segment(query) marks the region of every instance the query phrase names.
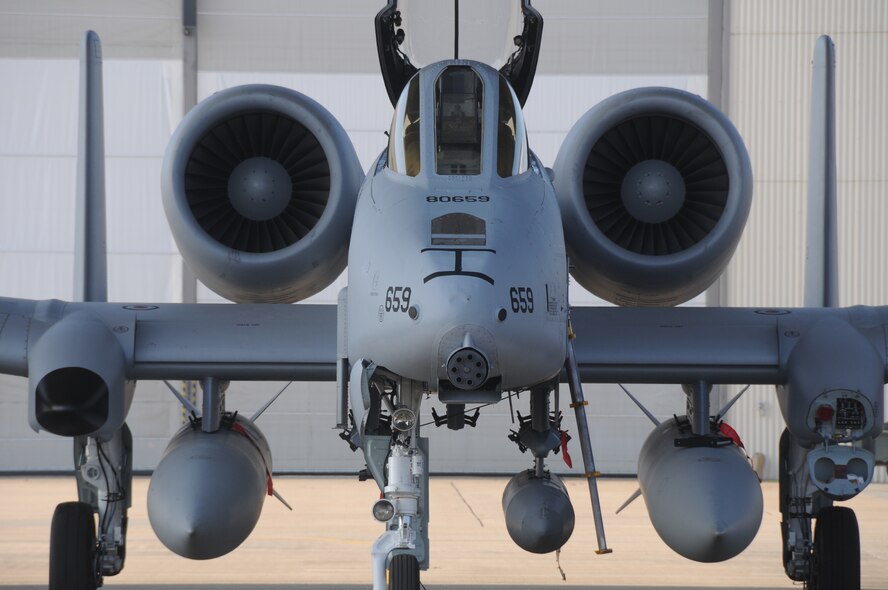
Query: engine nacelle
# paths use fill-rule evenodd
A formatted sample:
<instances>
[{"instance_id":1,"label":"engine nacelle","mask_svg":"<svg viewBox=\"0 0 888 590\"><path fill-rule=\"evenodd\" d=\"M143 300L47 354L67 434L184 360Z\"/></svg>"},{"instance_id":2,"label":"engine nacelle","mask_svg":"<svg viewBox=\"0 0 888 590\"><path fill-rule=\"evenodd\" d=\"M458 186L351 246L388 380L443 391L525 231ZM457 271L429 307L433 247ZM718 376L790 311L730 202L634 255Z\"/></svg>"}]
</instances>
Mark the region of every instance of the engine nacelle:
<instances>
[{"instance_id":1,"label":"engine nacelle","mask_svg":"<svg viewBox=\"0 0 888 590\"><path fill-rule=\"evenodd\" d=\"M164 210L177 245L192 271L208 288L236 302L281 303L301 300L327 287L345 268L354 209L363 174L351 141L338 121L317 102L297 92L271 85L245 85L217 92L189 111L172 137L163 162L162 186Z\"/></svg>"},{"instance_id":2,"label":"engine nacelle","mask_svg":"<svg viewBox=\"0 0 888 590\"><path fill-rule=\"evenodd\" d=\"M34 430L42 429L61 436L93 435L102 440L110 440L123 425L133 397L135 382L126 380L126 358L121 343L109 327L89 312L81 311L66 316L49 327L38 339L28 353L29 399L29 423ZM131 334L132 330L122 327L117 327L122 334Z\"/></svg>"},{"instance_id":3,"label":"engine nacelle","mask_svg":"<svg viewBox=\"0 0 888 590\"><path fill-rule=\"evenodd\" d=\"M693 440L689 425L682 429L679 424L683 417L662 422L648 437L639 455L638 480L652 524L660 537L670 548L686 558L701 562L716 562L732 558L741 552L752 542L761 524L763 501L760 483L744 453L734 444L722 446L676 446L676 439Z\"/></svg>"},{"instance_id":4,"label":"engine nacelle","mask_svg":"<svg viewBox=\"0 0 888 590\"><path fill-rule=\"evenodd\" d=\"M508 532L513 541L524 550L535 553L548 553L559 549L566 544L572 534L575 523L575 514L566 489L562 481L555 474L548 474L543 477L537 477L532 469L518 474L511 479L504 490L502 504Z\"/></svg>"},{"instance_id":5,"label":"engine nacelle","mask_svg":"<svg viewBox=\"0 0 888 590\"><path fill-rule=\"evenodd\" d=\"M253 530L261 513L266 495L271 493L271 456L267 440L251 421L238 415L233 422L225 422L216 432L206 432L191 424L186 425L172 438L151 478L147 498L149 521L158 538L167 548L181 556L192 559L211 559L227 554L241 544Z\"/></svg>"},{"instance_id":6,"label":"engine nacelle","mask_svg":"<svg viewBox=\"0 0 888 590\"><path fill-rule=\"evenodd\" d=\"M641 88L614 95L592 108L575 124L563 142L554 165L556 191L562 214L567 250L573 266L570 273L584 288L615 304L630 306L672 306L693 298L714 282L728 263L740 239L751 206L752 174L747 151L733 124L714 105L696 95L670 88Z\"/></svg>"}]
</instances>

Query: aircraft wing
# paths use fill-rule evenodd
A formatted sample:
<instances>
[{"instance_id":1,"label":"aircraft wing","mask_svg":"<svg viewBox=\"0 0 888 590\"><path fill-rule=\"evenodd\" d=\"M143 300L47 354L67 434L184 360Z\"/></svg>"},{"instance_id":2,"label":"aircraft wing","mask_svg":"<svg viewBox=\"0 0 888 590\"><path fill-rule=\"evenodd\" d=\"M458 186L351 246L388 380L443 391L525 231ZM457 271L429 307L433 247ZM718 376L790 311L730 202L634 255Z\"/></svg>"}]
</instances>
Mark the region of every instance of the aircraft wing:
<instances>
[{"instance_id":1,"label":"aircraft wing","mask_svg":"<svg viewBox=\"0 0 888 590\"><path fill-rule=\"evenodd\" d=\"M335 380L337 322L335 305L237 304L163 304L77 303L0 298L0 372L27 377L29 350L49 328L65 319L91 317L106 327L123 349L127 379L192 379L209 375L228 380ZM888 307L781 309L732 308L641 308L573 307L570 318L575 335L574 348L581 377L584 382L677 383L695 382L780 384L785 383L790 353L803 336L825 322L851 327L872 345L884 365L888 364Z\"/></svg>"},{"instance_id":2,"label":"aircraft wing","mask_svg":"<svg viewBox=\"0 0 888 590\"><path fill-rule=\"evenodd\" d=\"M584 382L675 383L691 383L696 382L748 384L783 384L787 381L791 351L811 333L808 346L828 351L848 328L862 336L861 347L867 340L880 359L882 372L888 360L886 333L888 326L888 307L876 307L781 309L727 308L612 308L585 307L572 309L572 325L576 336L574 347L580 375ZM823 340L812 344L815 335Z\"/></svg>"},{"instance_id":3,"label":"aircraft wing","mask_svg":"<svg viewBox=\"0 0 888 590\"><path fill-rule=\"evenodd\" d=\"M52 330L60 350L49 355L64 358L67 341L62 327L71 322L98 322L121 345L126 379L194 379L209 375L228 380L335 380L336 338L336 305L238 304L163 304L77 303L0 298L0 372L28 377L29 355L38 339ZM91 343L84 337L70 344L72 354L78 347L91 349Z\"/></svg>"}]
</instances>

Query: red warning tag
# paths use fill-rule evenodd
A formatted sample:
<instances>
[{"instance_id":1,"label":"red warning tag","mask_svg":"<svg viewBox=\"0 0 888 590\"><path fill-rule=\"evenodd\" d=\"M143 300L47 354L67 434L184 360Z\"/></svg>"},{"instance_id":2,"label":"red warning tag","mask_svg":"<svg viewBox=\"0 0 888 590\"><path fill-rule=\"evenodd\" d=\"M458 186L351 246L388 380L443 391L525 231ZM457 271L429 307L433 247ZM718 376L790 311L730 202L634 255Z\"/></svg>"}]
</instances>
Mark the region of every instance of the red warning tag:
<instances>
[{"instance_id":1,"label":"red warning tag","mask_svg":"<svg viewBox=\"0 0 888 590\"><path fill-rule=\"evenodd\" d=\"M572 468L572 460L568 452L568 446L567 448L568 440L568 436L566 431L561 431L561 446L562 456L564 461L568 468Z\"/></svg>"},{"instance_id":2,"label":"red warning tag","mask_svg":"<svg viewBox=\"0 0 888 590\"><path fill-rule=\"evenodd\" d=\"M719 426L719 430L721 434L727 438L731 439L740 449L746 449L740 438L738 433L730 426L726 423L722 422Z\"/></svg>"}]
</instances>

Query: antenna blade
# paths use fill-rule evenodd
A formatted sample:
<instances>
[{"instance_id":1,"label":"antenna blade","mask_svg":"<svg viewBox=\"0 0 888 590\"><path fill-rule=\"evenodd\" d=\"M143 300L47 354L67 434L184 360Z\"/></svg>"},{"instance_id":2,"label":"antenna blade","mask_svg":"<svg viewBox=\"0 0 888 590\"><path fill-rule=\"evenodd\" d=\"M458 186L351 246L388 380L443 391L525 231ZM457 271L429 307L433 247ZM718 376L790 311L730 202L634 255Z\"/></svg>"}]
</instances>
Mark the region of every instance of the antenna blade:
<instances>
[{"instance_id":1,"label":"antenna blade","mask_svg":"<svg viewBox=\"0 0 888 590\"><path fill-rule=\"evenodd\" d=\"M293 511L293 509L291 505L283 498L283 496L278 493L277 490L272 490L272 495L277 499L287 508L291 511Z\"/></svg>"},{"instance_id":2,"label":"antenna blade","mask_svg":"<svg viewBox=\"0 0 888 590\"><path fill-rule=\"evenodd\" d=\"M180 392L175 389L169 381L165 380L163 382L178 400L185 408L189 413L197 417L201 414L194 405L189 402Z\"/></svg>"},{"instance_id":3,"label":"antenna blade","mask_svg":"<svg viewBox=\"0 0 888 590\"><path fill-rule=\"evenodd\" d=\"M807 231L804 303L806 307L838 307L837 229L835 115L835 47L830 37L824 35L817 39L814 53L810 121Z\"/></svg>"},{"instance_id":4,"label":"antenna blade","mask_svg":"<svg viewBox=\"0 0 888 590\"><path fill-rule=\"evenodd\" d=\"M289 382L271 398L256 412L251 416L250 421L255 422L278 398L293 382Z\"/></svg>"},{"instance_id":5,"label":"antenna blade","mask_svg":"<svg viewBox=\"0 0 888 590\"><path fill-rule=\"evenodd\" d=\"M659 426L660 422L656 418L647 408L643 406L639 400L630 393L628 389L621 384L617 384L627 395L639 408L653 423L655 426Z\"/></svg>"},{"instance_id":6,"label":"antenna blade","mask_svg":"<svg viewBox=\"0 0 888 590\"><path fill-rule=\"evenodd\" d=\"M87 31L82 39L80 51L80 84L75 237L74 301L97 302L107 301L106 224L105 205L104 144L101 49L100 39L94 31Z\"/></svg>"},{"instance_id":7,"label":"antenna blade","mask_svg":"<svg viewBox=\"0 0 888 590\"><path fill-rule=\"evenodd\" d=\"M633 493L617 510L614 514L618 514L627 507L639 497L642 493L640 487L633 492Z\"/></svg>"},{"instance_id":8,"label":"antenna blade","mask_svg":"<svg viewBox=\"0 0 888 590\"><path fill-rule=\"evenodd\" d=\"M717 414L718 419L723 418L730 409L736 402L746 391L750 389L751 384L745 387L721 408Z\"/></svg>"}]
</instances>

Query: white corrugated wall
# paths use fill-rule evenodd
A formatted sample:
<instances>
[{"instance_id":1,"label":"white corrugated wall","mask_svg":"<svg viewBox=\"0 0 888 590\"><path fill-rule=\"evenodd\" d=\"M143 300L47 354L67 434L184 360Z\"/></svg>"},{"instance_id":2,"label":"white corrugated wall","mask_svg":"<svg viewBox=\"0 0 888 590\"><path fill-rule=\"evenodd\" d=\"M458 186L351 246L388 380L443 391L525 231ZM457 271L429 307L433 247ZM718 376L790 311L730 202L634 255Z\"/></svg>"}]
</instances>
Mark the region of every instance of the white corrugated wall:
<instances>
[{"instance_id":1,"label":"white corrugated wall","mask_svg":"<svg viewBox=\"0 0 888 590\"><path fill-rule=\"evenodd\" d=\"M836 43L837 150L840 305L888 305L888 269L885 261L888 245L888 74L888 3L881 0L785 0L778 2L762 0L735 0L730 3L729 114L746 142L751 157L755 181L754 203L746 231L728 271L728 303L733 306L802 306L803 287L811 68L814 39L828 33ZM760 452L766 456L766 478L777 478L777 443L784 426L772 387L753 387L737 405L730 416L752 452ZM879 468L877 477L884 482L886 470Z\"/></svg>"},{"instance_id":2,"label":"white corrugated wall","mask_svg":"<svg viewBox=\"0 0 888 590\"><path fill-rule=\"evenodd\" d=\"M176 301L180 293L180 262L160 209L158 175L164 143L181 116L181 29L179 0L132 4L103 0L85 2L9 0L0 5L0 74L11 83L0 97L0 294L23 297L70 297L76 82L76 47L81 29L95 27L104 39L105 56L111 299ZM888 249L886 187L888 3L881 1L769 1L735 0L727 4L731 22L728 110L748 144L756 177L756 196L746 234L728 273L728 304L740 306L801 305L808 102L811 51L817 34L832 33L837 44L842 303L888 304L888 273L880 259ZM324 103L344 122L365 165L380 148L390 109L378 75L371 19L382 0L352 0L323 4L313 1L265 0L248 5L232 0L199 3L200 96L236 83L263 81L294 85ZM538 77L525 111L533 149L550 165L567 129L588 107L609 94L637 85L670 85L705 94L707 82L706 0L658 1L537 0L534 4L547 20ZM332 433L333 387L328 384L297 384L262 420L273 446L277 468L351 470L362 465ZM513 471L527 463L504 438L510 426L506 404L485 413L475 432L435 432L433 468L442 470ZM70 442L27 429L23 380L0 378L0 469L67 468ZM633 472L638 448L648 429L646 421L614 385L589 388L595 453L603 472ZM161 385L141 383L131 417L137 437L136 464L151 469L182 415ZM730 416L751 449L766 454L766 476L776 476L776 438L783 427L772 388L753 388ZM675 388L637 387L658 416L680 411L684 401ZM230 395L233 405L248 413L273 393L278 384L236 385ZM574 303L595 301L588 294L572 287ZM332 302L338 285L320 295ZM200 290L201 300L218 300L211 292Z\"/></svg>"}]
</instances>

